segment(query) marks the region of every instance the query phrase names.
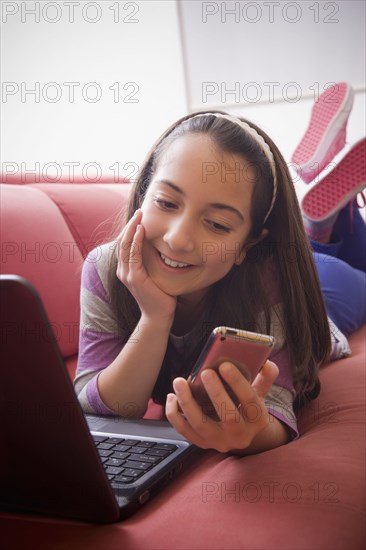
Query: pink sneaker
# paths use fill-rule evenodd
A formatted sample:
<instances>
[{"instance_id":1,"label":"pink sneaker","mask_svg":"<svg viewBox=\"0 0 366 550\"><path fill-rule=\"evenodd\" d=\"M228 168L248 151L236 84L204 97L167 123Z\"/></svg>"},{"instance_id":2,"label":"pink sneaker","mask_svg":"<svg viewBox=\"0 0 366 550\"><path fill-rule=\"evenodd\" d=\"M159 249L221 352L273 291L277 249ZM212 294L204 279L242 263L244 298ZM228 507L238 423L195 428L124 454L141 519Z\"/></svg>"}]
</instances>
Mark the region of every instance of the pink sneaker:
<instances>
[{"instance_id":1,"label":"pink sneaker","mask_svg":"<svg viewBox=\"0 0 366 550\"><path fill-rule=\"evenodd\" d=\"M366 138L363 138L355 144L347 154L325 178L311 188L307 194L303 197L301 205L304 221L306 231L309 237L315 240L323 241L330 237L331 232L338 213L341 209L361 192L366 186Z\"/></svg>"},{"instance_id":2,"label":"pink sneaker","mask_svg":"<svg viewBox=\"0 0 366 550\"><path fill-rule=\"evenodd\" d=\"M344 147L346 140L346 128L348 119L353 103L354 92L349 84L342 82L334 85L326 89L319 97L313 106L309 126L302 140L296 149L292 156L292 162L297 165L299 176L307 183L311 182L328 164L340 150Z\"/></svg>"}]
</instances>

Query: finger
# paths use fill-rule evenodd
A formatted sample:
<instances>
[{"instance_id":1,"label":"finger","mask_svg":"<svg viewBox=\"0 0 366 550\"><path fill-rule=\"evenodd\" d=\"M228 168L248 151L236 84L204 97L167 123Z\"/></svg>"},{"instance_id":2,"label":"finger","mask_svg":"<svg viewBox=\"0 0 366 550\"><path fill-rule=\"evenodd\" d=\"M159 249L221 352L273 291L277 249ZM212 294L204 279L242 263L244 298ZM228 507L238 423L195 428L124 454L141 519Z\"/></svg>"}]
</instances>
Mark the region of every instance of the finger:
<instances>
[{"instance_id":1,"label":"finger","mask_svg":"<svg viewBox=\"0 0 366 550\"><path fill-rule=\"evenodd\" d=\"M205 414L204 410L196 401L193 396L188 383L186 379L182 378L176 378L173 382L173 387L178 400L179 405L183 414L195 432L199 432L204 440L205 438L210 436L214 427L218 423Z\"/></svg>"},{"instance_id":2,"label":"finger","mask_svg":"<svg viewBox=\"0 0 366 550\"><path fill-rule=\"evenodd\" d=\"M234 364L228 361L224 361L219 367L219 373L222 378L229 386L237 398L239 402L243 403L252 399L253 397L253 391L251 385L246 378Z\"/></svg>"},{"instance_id":3,"label":"finger","mask_svg":"<svg viewBox=\"0 0 366 550\"><path fill-rule=\"evenodd\" d=\"M187 419L191 421L196 417L202 417L202 410L193 397L192 393L190 389L189 384L186 379L179 377L173 380L173 388L177 397L179 406L182 412Z\"/></svg>"},{"instance_id":4,"label":"finger","mask_svg":"<svg viewBox=\"0 0 366 550\"><path fill-rule=\"evenodd\" d=\"M142 245L144 237L144 229L142 225L138 224L134 233L131 245L129 249L129 254L128 261L130 265L130 269L134 270L134 269L142 267Z\"/></svg>"},{"instance_id":5,"label":"finger","mask_svg":"<svg viewBox=\"0 0 366 550\"><path fill-rule=\"evenodd\" d=\"M117 267L117 276L122 282L126 282L130 267L131 257L131 250L135 253L137 244L133 245L134 237L142 215L141 211L137 210L120 234L117 240L116 252L118 264Z\"/></svg>"},{"instance_id":6,"label":"finger","mask_svg":"<svg viewBox=\"0 0 366 550\"><path fill-rule=\"evenodd\" d=\"M257 403L258 398L245 377L231 362L226 362L219 366L219 371L225 381L229 386L239 402L239 406L236 405L218 376L215 372L210 369L203 372L201 376L206 390L215 404L219 405L216 409L221 420L219 424L222 434L221 442L215 447L221 450L238 449L244 449L250 444L258 428L258 418L261 418L261 406Z\"/></svg>"},{"instance_id":7,"label":"finger","mask_svg":"<svg viewBox=\"0 0 366 550\"><path fill-rule=\"evenodd\" d=\"M233 423L226 425L233 437L240 436L242 448L248 445L257 432L265 427L268 415L265 406L256 391L236 366L229 362L225 362L218 368L221 376L234 392L239 401L238 408L242 422ZM244 425L245 431L240 435L240 431Z\"/></svg>"},{"instance_id":8,"label":"finger","mask_svg":"<svg viewBox=\"0 0 366 550\"><path fill-rule=\"evenodd\" d=\"M255 423L261 415L261 404L259 401L259 396L245 377L236 366L229 362L225 362L220 365L219 370L221 376L229 386L234 393L239 403L240 415L246 423L248 422L251 424Z\"/></svg>"},{"instance_id":9,"label":"finger","mask_svg":"<svg viewBox=\"0 0 366 550\"><path fill-rule=\"evenodd\" d=\"M271 361L267 360L263 366L261 370L253 381L252 386L256 391L259 397L264 398L270 390L279 373L279 370L276 364Z\"/></svg>"},{"instance_id":10,"label":"finger","mask_svg":"<svg viewBox=\"0 0 366 550\"><path fill-rule=\"evenodd\" d=\"M240 420L240 415L236 405L229 395L218 374L213 369L205 369L201 375L201 380L218 416L221 421L238 423Z\"/></svg>"},{"instance_id":11,"label":"finger","mask_svg":"<svg viewBox=\"0 0 366 550\"><path fill-rule=\"evenodd\" d=\"M137 224L140 223L142 216L142 211L139 209L137 209L132 216L122 228L116 239L116 241L120 241L126 233L131 227L133 224L136 227Z\"/></svg>"},{"instance_id":12,"label":"finger","mask_svg":"<svg viewBox=\"0 0 366 550\"><path fill-rule=\"evenodd\" d=\"M129 250L133 241L137 226L141 222L142 214L141 210L136 210L134 214L124 227L116 239L117 243L117 253L119 261L128 261L129 255Z\"/></svg>"},{"instance_id":13,"label":"finger","mask_svg":"<svg viewBox=\"0 0 366 550\"><path fill-rule=\"evenodd\" d=\"M165 409L165 413L168 420L177 432L181 434L184 438L188 440L192 443L202 448L205 448L205 444L203 439L195 432L184 415L180 412L179 407L179 403L178 399L176 395L171 393L167 395L167 397Z\"/></svg>"}]
</instances>

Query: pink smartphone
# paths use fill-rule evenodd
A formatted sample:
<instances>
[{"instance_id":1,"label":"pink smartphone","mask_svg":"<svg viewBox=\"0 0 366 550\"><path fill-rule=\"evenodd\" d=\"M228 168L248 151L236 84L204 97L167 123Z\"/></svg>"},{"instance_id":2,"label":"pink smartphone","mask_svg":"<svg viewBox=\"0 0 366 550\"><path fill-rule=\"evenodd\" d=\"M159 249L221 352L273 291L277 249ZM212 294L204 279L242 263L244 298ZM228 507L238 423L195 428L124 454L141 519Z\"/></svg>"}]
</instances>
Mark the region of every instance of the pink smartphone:
<instances>
[{"instance_id":1,"label":"pink smartphone","mask_svg":"<svg viewBox=\"0 0 366 550\"><path fill-rule=\"evenodd\" d=\"M217 416L201 381L201 374L204 369L210 368L218 371L219 365L225 361L229 361L236 365L250 383L252 382L268 358L275 344L275 338L272 336L238 329L224 326L220 326L213 330L194 367L189 378L191 385L191 390L193 395L209 416ZM230 395L235 401L235 397L230 389L225 385Z\"/></svg>"}]
</instances>

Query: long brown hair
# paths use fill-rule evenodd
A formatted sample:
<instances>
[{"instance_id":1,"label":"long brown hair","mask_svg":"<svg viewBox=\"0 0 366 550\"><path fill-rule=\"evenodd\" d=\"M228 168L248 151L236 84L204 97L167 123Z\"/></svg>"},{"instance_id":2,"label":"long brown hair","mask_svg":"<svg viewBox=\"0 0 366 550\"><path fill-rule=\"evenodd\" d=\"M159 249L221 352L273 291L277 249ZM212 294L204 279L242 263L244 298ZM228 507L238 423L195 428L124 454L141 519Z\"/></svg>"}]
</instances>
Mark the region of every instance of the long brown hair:
<instances>
[{"instance_id":1,"label":"long brown hair","mask_svg":"<svg viewBox=\"0 0 366 550\"><path fill-rule=\"evenodd\" d=\"M196 117L196 113L178 120L158 139L147 156L133 188L126 221L131 218L136 209L140 207L162 155L174 140L188 134L205 134L224 152L242 156L245 161L256 168L251 207L252 226L248 240L254 240L260 236L263 228L267 228L269 234L250 249L244 261L240 266L234 265L228 274L212 287L202 323L201 336L191 357L187 358L184 374L188 374L208 334L213 327L223 324L255 331L258 309L264 312L268 333L270 324L270 308L265 286L265 272L270 258L279 273L280 288L284 310L284 330L292 366L297 406L318 395L320 388L318 373L319 365L329 359L330 335L324 302L316 269L308 240L304 231L301 213L292 180L286 164L276 145L260 128L242 118L265 139L274 157L277 183L276 199L268 219L264 222L272 200L274 183L271 167L258 141L238 125L226 119L209 115ZM130 335L138 323L140 311L135 299L115 275L117 262L113 254L110 268L111 284L111 297L121 327ZM152 395L157 402L164 402L166 394L170 390L169 365L172 358L169 345Z\"/></svg>"}]
</instances>

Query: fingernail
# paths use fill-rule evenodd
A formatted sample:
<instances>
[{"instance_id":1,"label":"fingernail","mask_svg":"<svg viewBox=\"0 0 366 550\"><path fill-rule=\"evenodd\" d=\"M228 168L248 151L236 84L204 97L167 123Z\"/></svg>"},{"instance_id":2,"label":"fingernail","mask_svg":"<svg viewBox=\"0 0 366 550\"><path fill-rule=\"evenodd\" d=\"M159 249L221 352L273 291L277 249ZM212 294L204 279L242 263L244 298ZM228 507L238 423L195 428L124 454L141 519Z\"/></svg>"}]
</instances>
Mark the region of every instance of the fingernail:
<instances>
[{"instance_id":1,"label":"fingernail","mask_svg":"<svg viewBox=\"0 0 366 550\"><path fill-rule=\"evenodd\" d=\"M267 363L271 366L272 370L274 368L275 370L279 370L277 365L273 362L269 360L267 360Z\"/></svg>"},{"instance_id":2,"label":"fingernail","mask_svg":"<svg viewBox=\"0 0 366 550\"><path fill-rule=\"evenodd\" d=\"M221 364L219 368L220 373L225 374L229 374L234 372L234 366L229 362L225 362Z\"/></svg>"},{"instance_id":3,"label":"fingernail","mask_svg":"<svg viewBox=\"0 0 366 550\"><path fill-rule=\"evenodd\" d=\"M179 378L178 378L173 381L173 386L174 390L177 394L181 392L184 388L185 381L183 379Z\"/></svg>"},{"instance_id":4,"label":"fingernail","mask_svg":"<svg viewBox=\"0 0 366 550\"><path fill-rule=\"evenodd\" d=\"M201 378L203 380L201 381L210 383L214 378L214 377L213 373L211 369L206 369L202 371Z\"/></svg>"}]
</instances>

